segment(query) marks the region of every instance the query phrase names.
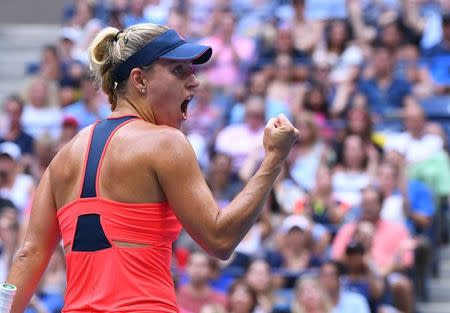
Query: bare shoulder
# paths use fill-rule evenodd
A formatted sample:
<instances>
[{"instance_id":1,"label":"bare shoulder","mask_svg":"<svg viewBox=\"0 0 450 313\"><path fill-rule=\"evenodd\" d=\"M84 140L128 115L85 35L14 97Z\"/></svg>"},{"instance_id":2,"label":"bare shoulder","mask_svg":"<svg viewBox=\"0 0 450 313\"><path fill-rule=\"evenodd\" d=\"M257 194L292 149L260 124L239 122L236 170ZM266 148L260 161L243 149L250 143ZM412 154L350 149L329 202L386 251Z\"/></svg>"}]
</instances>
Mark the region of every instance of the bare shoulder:
<instances>
[{"instance_id":1,"label":"bare shoulder","mask_svg":"<svg viewBox=\"0 0 450 313\"><path fill-rule=\"evenodd\" d=\"M185 135L179 130L175 128L167 126L158 126L145 123L141 123L134 135L136 138L136 145L145 157L155 162L163 161L165 163L181 158L193 155L193 151L191 146Z\"/></svg>"},{"instance_id":2,"label":"bare shoulder","mask_svg":"<svg viewBox=\"0 0 450 313\"><path fill-rule=\"evenodd\" d=\"M60 183L64 183L66 184L78 175L80 166L85 155L85 151L90 132L92 126L83 129L70 141L60 149L60 150L53 159L49 166L50 178L54 186Z\"/></svg>"}]
</instances>

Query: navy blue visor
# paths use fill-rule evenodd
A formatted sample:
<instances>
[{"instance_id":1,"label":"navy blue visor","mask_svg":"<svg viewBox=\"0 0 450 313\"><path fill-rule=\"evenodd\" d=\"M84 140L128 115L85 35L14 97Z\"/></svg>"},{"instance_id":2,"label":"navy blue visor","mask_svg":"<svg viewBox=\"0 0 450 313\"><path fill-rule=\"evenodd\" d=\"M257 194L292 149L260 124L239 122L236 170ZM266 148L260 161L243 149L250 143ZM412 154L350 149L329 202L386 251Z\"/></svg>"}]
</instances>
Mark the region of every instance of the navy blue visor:
<instances>
[{"instance_id":1,"label":"navy blue visor","mask_svg":"<svg viewBox=\"0 0 450 313\"><path fill-rule=\"evenodd\" d=\"M202 64L207 62L211 58L212 52L211 47L187 42L174 30L168 30L144 46L119 65L113 72L112 76L115 82L119 83L120 82L127 79L133 68L141 68L150 64L157 59L164 59L178 61L191 61L195 64Z\"/></svg>"}]
</instances>

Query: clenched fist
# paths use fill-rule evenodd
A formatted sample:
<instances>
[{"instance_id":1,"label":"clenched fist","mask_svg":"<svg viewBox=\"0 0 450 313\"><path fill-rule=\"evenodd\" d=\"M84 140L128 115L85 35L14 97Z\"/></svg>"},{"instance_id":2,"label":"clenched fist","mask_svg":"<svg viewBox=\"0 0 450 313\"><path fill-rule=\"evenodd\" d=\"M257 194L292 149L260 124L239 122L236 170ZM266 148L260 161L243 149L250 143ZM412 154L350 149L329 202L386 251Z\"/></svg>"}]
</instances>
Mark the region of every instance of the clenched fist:
<instances>
[{"instance_id":1,"label":"clenched fist","mask_svg":"<svg viewBox=\"0 0 450 313\"><path fill-rule=\"evenodd\" d=\"M263 143L266 154L267 155L271 154L281 161L285 160L294 142L297 140L299 131L292 125L285 115L281 114L278 117L270 119L267 124L264 131Z\"/></svg>"}]
</instances>

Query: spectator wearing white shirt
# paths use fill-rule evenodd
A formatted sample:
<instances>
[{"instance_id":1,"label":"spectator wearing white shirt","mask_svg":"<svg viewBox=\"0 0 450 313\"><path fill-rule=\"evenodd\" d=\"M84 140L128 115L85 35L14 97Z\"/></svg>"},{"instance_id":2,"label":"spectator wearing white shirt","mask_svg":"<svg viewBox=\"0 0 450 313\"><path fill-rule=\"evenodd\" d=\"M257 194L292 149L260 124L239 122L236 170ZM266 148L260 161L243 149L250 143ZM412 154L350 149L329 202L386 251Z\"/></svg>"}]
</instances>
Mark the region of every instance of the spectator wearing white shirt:
<instances>
[{"instance_id":1,"label":"spectator wearing white shirt","mask_svg":"<svg viewBox=\"0 0 450 313\"><path fill-rule=\"evenodd\" d=\"M47 81L42 78L37 78L32 81L28 90L28 95L29 103L24 108L21 119L22 124L25 132L31 135L35 139L37 139L46 133L50 135L54 138L58 137L60 131L60 127L62 119L62 113L60 109L56 107L49 107L48 97L49 87Z\"/></svg>"},{"instance_id":2,"label":"spectator wearing white shirt","mask_svg":"<svg viewBox=\"0 0 450 313\"><path fill-rule=\"evenodd\" d=\"M412 97L405 98L404 115L404 124L406 129L407 130L399 134L392 134L386 138L385 150L395 150L405 155L406 159L408 163L414 163L426 160L438 152L443 151L443 141L439 136L425 132L426 128L426 116L420 104Z\"/></svg>"}]
</instances>

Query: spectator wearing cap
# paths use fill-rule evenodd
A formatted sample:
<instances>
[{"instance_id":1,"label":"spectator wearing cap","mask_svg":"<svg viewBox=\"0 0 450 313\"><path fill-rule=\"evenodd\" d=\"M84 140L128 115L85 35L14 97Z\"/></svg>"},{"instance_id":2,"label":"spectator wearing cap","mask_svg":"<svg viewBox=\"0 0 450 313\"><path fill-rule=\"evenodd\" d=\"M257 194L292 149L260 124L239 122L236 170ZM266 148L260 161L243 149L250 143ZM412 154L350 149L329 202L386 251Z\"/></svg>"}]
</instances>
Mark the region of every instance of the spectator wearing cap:
<instances>
[{"instance_id":1,"label":"spectator wearing cap","mask_svg":"<svg viewBox=\"0 0 450 313\"><path fill-rule=\"evenodd\" d=\"M58 150L67 143L73 138L74 138L79 131L79 125L78 121L75 117L71 116L65 116L63 120L62 125L62 129L61 134L59 138L57 146L57 150Z\"/></svg>"},{"instance_id":2,"label":"spectator wearing cap","mask_svg":"<svg viewBox=\"0 0 450 313\"><path fill-rule=\"evenodd\" d=\"M21 119L24 108L24 104L22 99L16 95L10 95L6 100L4 104L4 111L6 114L6 123L8 126L8 128L4 134L0 139L0 143L7 141L13 142L19 146L22 153L25 154L33 154L33 145L34 139L28 134L24 131Z\"/></svg>"},{"instance_id":3,"label":"spectator wearing cap","mask_svg":"<svg viewBox=\"0 0 450 313\"><path fill-rule=\"evenodd\" d=\"M284 220L280 227L280 235L277 250L269 254L269 261L272 267L276 269L279 273L277 280L277 285L287 288L293 288L299 275L313 268L319 267L321 263L321 259L322 255L317 253L319 249L318 248L324 240L327 246L329 238L327 230L319 224L315 224L309 221L305 216L299 215L291 215Z\"/></svg>"},{"instance_id":4,"label":"spectator wearing cap","mask_svg":"<svg viewBox=\"0 0 450 313\"><path fill-rule=\"evenodd\" d=\"M110 109L98 94L96 89L88 74L85 73L81 80L81 97L80 101L78 101L68 106L63 109L63 115L67 117L68 116L76 117L78 122L81 129L93 123L98 120L106 118L110 113Z\"/></svg>"},{"instance_id":5,"label":"spectator wearing cap","mask_svg":"<svg viewBox=\"0 0 450 313\"><path fill-rule=\"evenodd\" d=\"M334 260L341 261L344 259L346 248L351 241L354 234L360 222L369 222L373 227L373 233L370 242L369 254L373 263L375 270L387 279L390 289L393 294L396 307L404 312L409 313L413 312L414 299L411 281L403 274L411 269L414 263L413 252L415 244L410 235L406 227L402 224L381 220L382 195L380 191L372 187L366 187L362 193L362 213L359 221L351 222L344 225L338 232L334 240L331 251L331 255Z\"/></svg>"},{"instance_id":6,"label":"spectator wearing cap","mask_svg":"<svg viewBox=\"0 0 450 313\"><path fill-rule=\"evenodd\" d=\"M11 200L18 209L22 212L24 211L34 189L34 181L32 177L26 174L20 173L18 171L19 162L22 156L19 146L11 142L5 142L0 144L0 196Z\"/></svg>"},{"instance_id":7,"label":"spectator wearing cap","mask_svg":"<svg viewBox=\"0 0 450 313\"><path fill-rule=\"evenodd\" d=\"M73 49L75 44L79 38L80 34L74 29L69 27L63 27L60 32L60 39L58 45L60 56L62 62L72 62L73 60L73 55L72 57Z\"/></svg>"},{"instance_id":8,"label":"spectator wearing cap","mask_svg":"<svg viewBox=\"0 0 450 313\"><path fill-rule=\"evenodd\" d=\"M342 273L340 264L333 261L327 261L322 264L320 271L319 278L322 285L330 297L333 308L332 313L370 313L370 308L365 298L359 294L342 288L340 280Z\"/></svg>"},{"instance_id":9,"label":"spectator wearing cap","mask_svg":"<svg viewBox=\"0 0 450 313\"><path fill-rule=\"evenodd\" d=\"M398 113L402 106L404 98L411 93L411 85L406 81L394 77L394 63L393 54L385 47L380 46L374 49L371 65L372 77L361 80L359 86L360 91L365 94L368 100L370 110L374 112L382 117Z\"/></svg>"}]
</instances>

